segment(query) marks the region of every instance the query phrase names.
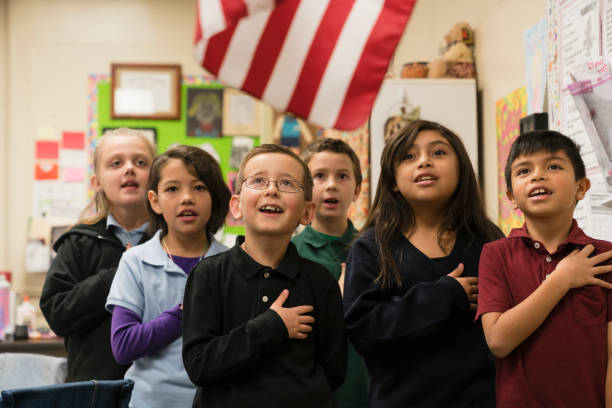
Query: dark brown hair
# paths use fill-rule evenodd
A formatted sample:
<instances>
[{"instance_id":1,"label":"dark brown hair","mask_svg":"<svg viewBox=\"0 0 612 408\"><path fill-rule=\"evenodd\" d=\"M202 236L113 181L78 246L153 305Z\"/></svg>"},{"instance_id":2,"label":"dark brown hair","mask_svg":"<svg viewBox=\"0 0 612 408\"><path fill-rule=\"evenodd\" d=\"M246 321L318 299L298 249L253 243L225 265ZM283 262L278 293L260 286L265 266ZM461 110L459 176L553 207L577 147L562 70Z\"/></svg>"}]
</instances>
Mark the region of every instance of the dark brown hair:
<instances>
[{"instance_id":1,"label":"dark brown hair","mask_svg":"<svg viewBox=\"0 0 612 408\"><path fill-rule=\"evenodd\" d=\"M285 146L273 144L263 144L250 150L244 157L241 162L235 188L236 194L240 194L244 177L244 169L249 160L258 155L272 153L276 153L285 154L293 158L301 165L303 172L302 183L304 191L304 196L306 201L312 201L313 180L308 167L300 157L287 147Z\"/></svg>"},{"instance_id":2,"label":"dark brown hair","mask_svg":"<svg viewBox=\"0 0 612 408\"><path fill-rule=\"evenodd\" d=\"M301 157L305 164L308 165L314 154L327 151L342 154L346 154L350 159L352 163L356 186L360 186L362 182L362 174L359 159L353 149L345 142L343 140L331 138L324 138L316 141L307 146L301 155Z\"/></svg>"},{"instance_id":3,"label":"dark brown hair","mask_svg":"<svg viewBox=\"0 0 612 408\"><path fill-rule=\"evenodd\" d=\"M213 235L223 224L229 209L229 201L231 194L223 178L221 168L215 159L207 152L198 147L183 145L179 145L169 149L164 153L156 157L152 164L146 191L153 191L157 194L162 171L170 159L182 160L189 172L203 182L209 190L211 197L211 215L206 227L206 232ZM152 236L158 229L162 229L165 236L168 232L168 226L162 215L153 211L150 203L147 199L147 207L150 217L149 232Z\"/></svg>"},{"instance_id":4,"label":"dark brown hair","mask_svg":"<svg viewBox=\"0 0 612 408\"><path fill-rule=\"evenodd\" d=\"M457 155L459 167L459 178L457 188L449 201L447 211L438 233L438 243L441 247L442 236L445 232L454 231L464 228L474 236L487 242L502 237L502 233L487 217L481 195L471 161L460 138L450 130L435 122L420 120L410 123L388 139L381 156L381 171L372 208L364 226L363 231L373 228L380 255L380 273L374 281L387 289L395 285L401 286L401 276L393 258L391 249L393 241L400 237L404 231L412 231L415 226L415 217L412 207L396 189L395 172L413 145L419 133L426 130L436 131L449 142Z\"/></svg>"}]
</instances>

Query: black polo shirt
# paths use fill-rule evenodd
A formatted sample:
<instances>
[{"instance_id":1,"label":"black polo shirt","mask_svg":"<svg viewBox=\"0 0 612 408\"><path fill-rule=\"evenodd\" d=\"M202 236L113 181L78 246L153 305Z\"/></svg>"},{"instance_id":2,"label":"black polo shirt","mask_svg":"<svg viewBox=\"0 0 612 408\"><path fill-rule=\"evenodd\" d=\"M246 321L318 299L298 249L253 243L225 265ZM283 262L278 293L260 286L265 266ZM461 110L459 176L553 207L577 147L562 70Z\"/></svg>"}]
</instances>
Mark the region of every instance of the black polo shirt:
<instances>
[{"instance_id":1,"label":"black polo shirt","mask_svg":"<svg viewBox=\"0 0 612 408\"><path fill-rule=\"evenodd\" d=\"M294 245L289 243L284 257L276 270L259 264L239 247L245 239L241 235L229 251L204 259L193 269L186 284L183 315L183 361L190 379L198 388L194 402L195 407L334 407L332 390L342 384L346 369L346 342L341 295L337 283L323 266L300 257ZM284 288L289 290L289 296L283 307L312 305L315 322L308 338L303 340L289 339L287 330L280 316L269 308Z\"/></svg>"}]
</instances>

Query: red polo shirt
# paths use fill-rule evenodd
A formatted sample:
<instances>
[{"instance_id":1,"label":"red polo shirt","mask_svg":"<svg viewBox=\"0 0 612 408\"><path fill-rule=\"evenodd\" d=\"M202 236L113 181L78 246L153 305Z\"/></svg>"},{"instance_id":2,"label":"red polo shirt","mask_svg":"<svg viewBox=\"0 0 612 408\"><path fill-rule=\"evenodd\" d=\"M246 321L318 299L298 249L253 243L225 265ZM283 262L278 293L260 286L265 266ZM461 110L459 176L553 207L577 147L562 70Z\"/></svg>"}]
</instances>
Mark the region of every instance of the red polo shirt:
<instances>
[{"instance_id":1,"label":"red polo shirt","mask_svg":"<svg viewBox=\"0 0 612 408\"><path fill-rule=\"evenodd\" d=\"M607 323L612 320L612 292L597 286L585 286L568 292L553 309L542 325L511 353L504 358L496 359L496 395L498 408L515 407L525 408L600 407L604 406L607 353ZM549 254L543 245L530 237L525 225L520 229L513 229L508 237L486 244L481 253L479 271L479 298L476 318L487 312L504 312L527 298L555 268L559 261L577 247L581 248L588 244L594 245L596 254L612 249L612 243L591 238L585 235L574 220L568 239L558 247L555 253ZM608 273L604 278L610 282L612 276Z\"/></svg>"}]
</instances>

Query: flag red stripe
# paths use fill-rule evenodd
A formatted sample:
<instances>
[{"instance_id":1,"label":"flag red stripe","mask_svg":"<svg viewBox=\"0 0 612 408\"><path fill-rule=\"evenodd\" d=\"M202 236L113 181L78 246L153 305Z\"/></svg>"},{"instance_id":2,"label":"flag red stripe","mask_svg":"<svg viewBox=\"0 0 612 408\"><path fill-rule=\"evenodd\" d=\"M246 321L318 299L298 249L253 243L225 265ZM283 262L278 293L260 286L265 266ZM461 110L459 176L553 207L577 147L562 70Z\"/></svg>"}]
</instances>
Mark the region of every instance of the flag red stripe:
<instances>
[{"instance_id":1,"label":"flag red stripe","mask_svg":"<svg viewBox=\"0 0 612 408\"><path fill-rule=\"evenodd\" d=\"M252 58L248 73L242 85L242 89L259 98L262 96L272 73L297 9L301 0L286 0L274 8L262 33L255 53Z\"/></svg>"},{"instance_id":2,"label":"flag red stripe","mask_svg":"<svg viewBox=\"0 0 612 408\"><path fill-rule=\"evenodd\" d=\"M353 79L347 90L342 107L338 115L334 128L339 129L354 129L364 124L368 117L385 75L392 56L415 4L416 0L386 0L385 4L363 50L360 60L353 75Z\"/></svg>"},{"instance_id":3,"label":"flag red stripe","mask_svg":"<svg viewBox=\"0 0 612 408\"><path fill-rule=\"evenodd\" d=\"M354 0L334 0L329 3L328 7L322 18L317 32L313 38L311 47L305 59L292 96L290 101L286 110L294 113L304 118L308 117L322 78L339 36L347 18L354 4Z\"/></svg>"},{"instance_id":4,"label":"flag red stripe","mask_svg":"<svg viewBox=\"0 0 612 408\"><path fill-rule=\"evenodd\" d=\"M200 3L199 0L196 4L196 23L194 35L194 44L196 44L203 38L200 17ZM200 65L203 61L197 61Z\"/></svg>"},{"instance_id":5,"label":"flag red stripe","mask_svg":"<svg viewBox=\"0 0 612 408\"><path fill-rule=\"evenodd\" d=\"M248 15L248 10L244 0L221 0L223 11L225 18L225 22L227 27L232 27L236 25L239 20L244 17Z\"/></svg>"},{"instance_id":6,"label":"flag red stripe","mask_svg":"<svg viewBox=\"0 0 612 408\"><path fill-rule=\"evenodd\" d=\"M209 72L216 76L218 73L229 47L229 45L237 25L235 25L215 35L209 39L207 45L203 63L202 64Z\"/></svg>"}]
</instances>

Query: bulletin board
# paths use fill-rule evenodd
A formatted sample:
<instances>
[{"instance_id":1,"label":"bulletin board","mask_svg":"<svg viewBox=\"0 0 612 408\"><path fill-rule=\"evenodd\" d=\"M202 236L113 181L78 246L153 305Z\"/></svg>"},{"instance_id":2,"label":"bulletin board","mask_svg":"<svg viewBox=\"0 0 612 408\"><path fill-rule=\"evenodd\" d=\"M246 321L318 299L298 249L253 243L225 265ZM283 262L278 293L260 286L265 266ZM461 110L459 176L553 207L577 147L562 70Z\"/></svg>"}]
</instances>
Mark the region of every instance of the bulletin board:
<instances>
[{"instance_id":1,"label":"bulletin board","mask_svg":"<svg viewBox=\"0 0 612 408\"><path fill-rule=\"evenodd\" d=\"M606 126L607 130L596 135L589 131L594 117L609 120L609 105L612 100L612 92L602 96L599 105L592 105L587 117L578 109L570 88L574 84L591 83L590 91L584 92L593 96L598 94L600 79L611 73L612 49L612 1L574 0L547 0L548 53L547 76L549 110L549 127L570 137L580 146L581 154L586 166L586 174L591 182L591 187L585 198L578 203L574 212L574 216L583 230L592 237L612 241L612 156L612 127ZM596 106L602 107L601 102L605 108L598 110Z\"/></svg>"},{"instance_id":2,"label":"bulletin board","mask_svg":"<svg viewBox=\"0 0 612 408\"><path fill-rule=\"evenodd\" d=\"M202 147L218 159L226 182L235 180L239 160L236 157L236 152L247 150L260 144L260 136L245 136L225 135L221 132L217 132L218 127L216 123L209 127L205 127L205 132L196 133L190 123L189 107L193 105L193 95L188 102L188 94L197 94L197 90L203 90L212 95L216 93L221 94L224 88L223 84L211 78L203 76L185 75L181 85L181 115L180 120L111 119L111 84L107 75L90 76L90 92L96 95L90 95L90 127L88 135L90 145L92 149L96 138L102 134L103 129L121 127L155 129L158 154L164 152L174 144L182 144ZM244 234L244 227L240 225L233 225L236 221L228 218L223 231L224 235ZM188 136L190 132L195 136Z\"/></svg>"}]
</instances>

